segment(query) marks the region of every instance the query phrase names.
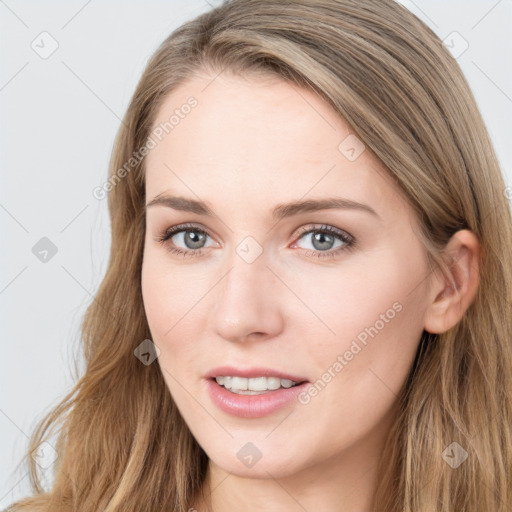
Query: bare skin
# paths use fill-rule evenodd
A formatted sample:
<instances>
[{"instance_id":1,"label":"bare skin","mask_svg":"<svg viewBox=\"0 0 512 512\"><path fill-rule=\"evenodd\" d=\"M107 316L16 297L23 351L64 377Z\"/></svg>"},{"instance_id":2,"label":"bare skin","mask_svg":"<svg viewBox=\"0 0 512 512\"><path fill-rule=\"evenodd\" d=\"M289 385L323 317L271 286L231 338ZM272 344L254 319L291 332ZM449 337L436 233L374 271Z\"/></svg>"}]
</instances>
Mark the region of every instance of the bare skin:
<instances>
[{"instance_id":1,"label":"bare skin","mask_svg":"<svg viewBox=\"0 0 512 512\"><path fill-rule=\"evenodd\" d=\"M170 392L191 431L210 459L204 490L206 498L190 504L195 510L292 512L308 510L371 512L376 483L376 467L396 412L396 397L410 370L423 330L441 333L457 323L473 299L478 285L478 240L467 230L456 233L448 247L456 262L453 268L456 290L442 274L430 270L412 210L368 147L357 158L338 147L351 131L341 117L312 92L276 79L246 79L225 74L218 77L196 77L167 96L154 125L164 121L192 95L199 103L147 156L146 204L162 193L207 202L215 214L211 217L158 204L148 207L142 278L143 299L153 341L161 351L158 361ZM263 366L306 377L313 384L330 370L331 380L306 403L295 402L262 418L243 419L219 410L207 394L205 374L224 363L238 367ZM270 214L281 203L336 197L352 200L373 208L375 215L363 209L327 209L300 213L275 221ZM261 459L250 468L237 457L238 450L250 441L261 451ZM193 224L163 243L156 240L166 229L184 223ZM252 237L246 248L256 258L249 264L236 249L248 237ZM353 342L371 327L378 331L356 350ZM193 255L201 229L207 233L200 254ZM352 248L337 234L341 231L356 240ZM318 230L324 226L335 228L322 240ZM188 252L186 257L170 252L171 246ZM333 368L340 354L344 362L340 371Z\"/></svg>"}]
</instances>

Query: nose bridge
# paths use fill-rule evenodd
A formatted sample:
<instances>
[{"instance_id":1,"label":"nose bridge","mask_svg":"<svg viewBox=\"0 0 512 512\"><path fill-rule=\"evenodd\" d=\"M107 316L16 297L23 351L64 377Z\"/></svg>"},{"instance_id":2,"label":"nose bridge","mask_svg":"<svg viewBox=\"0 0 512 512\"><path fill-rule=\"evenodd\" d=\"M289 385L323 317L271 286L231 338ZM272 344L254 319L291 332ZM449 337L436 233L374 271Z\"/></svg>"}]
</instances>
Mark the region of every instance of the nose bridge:
<instances>
[{"instance_id":1,"label":"nose bridge","mask_svg":"<svg viewBox=\"0 0 512 512\"><path fill-rule=\"evenodd\" d=\"M228 259L228 267L223 278L217 288L212 320L216 334L230 341L240 341L255 333L268 336L274 335L282 328L280 311L277 299L278 291L274 289L277 285L272 273L267 267L267 255L251 241L247 240L235 248Z\"/></svg>"},{"instance_id":2,"label":"nose bridge","mask_svg":"<svg viewBox=\"0 0 512 512\"><path fill-rule=\"evenodd\" d=\"M257 317L257 313L261 311L265 306L266 301L268 304L269 296L268 290L265 289L267 279L265 274L269 272L266 266L266 259L262 254L252 261L240 255L240 248L237 248L231 258L229 258L229 271L225 277L224 281L220 287L218 301L219 308L222 308L224 316L242 319L242 311L244 310L248 313L252 310L252 316Z\"/></svg>"}]
</instances>

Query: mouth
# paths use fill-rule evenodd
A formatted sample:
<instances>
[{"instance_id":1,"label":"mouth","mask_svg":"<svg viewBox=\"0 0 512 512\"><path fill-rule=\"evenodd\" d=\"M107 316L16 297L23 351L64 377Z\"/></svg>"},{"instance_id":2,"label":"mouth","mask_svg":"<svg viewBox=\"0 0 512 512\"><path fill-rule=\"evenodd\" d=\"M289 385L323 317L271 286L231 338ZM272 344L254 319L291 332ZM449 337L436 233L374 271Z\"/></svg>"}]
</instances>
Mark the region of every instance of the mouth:
<instances>
[{"instance_id":1,"label":"mouth","mask_svg":"<svg viewBox=\"0 0 512 512\"><path fill-rule=\"evenodd\" d=\"M211 380L216 382L218 385L235 394L248 395L256 395L267 394L282 389L288 389L297 386L306 382L305 380L296 381L286 378L281 378L277 376L272 376L244 377L232 375L219 375L215 377L211 377Z\"/></svg>"},{"instance_id":2,"label":"mouth","mask_svg":"<svg viewBox=\"0 0 512 512\"><path fill-rule=\"evenodd\" d=\"M221 410L230 415L245 418L260 418L271 414L283 408L299 403L298 397L310 384L307 379L266 368L255 368L243 370L232 367L224 367L212 371L205 377L207 391L212 402Z\"/></svg>"}]
</instances>

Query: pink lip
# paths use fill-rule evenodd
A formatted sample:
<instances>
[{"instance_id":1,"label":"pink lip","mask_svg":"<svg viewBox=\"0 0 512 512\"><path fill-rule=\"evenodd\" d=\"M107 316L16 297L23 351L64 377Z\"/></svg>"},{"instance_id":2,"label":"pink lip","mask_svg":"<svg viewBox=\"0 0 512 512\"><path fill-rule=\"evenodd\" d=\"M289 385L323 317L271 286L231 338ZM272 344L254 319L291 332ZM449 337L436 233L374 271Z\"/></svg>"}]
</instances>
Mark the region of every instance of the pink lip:
<instances>
[{"instance_id":1,"label":"pink lip","mask_svg":"<svg viewBox=\"0 0 512 512\"><path fill-rule=\"evenodd\" d=\"M309 385L308 381L289 388L281 388L277 390L269 391L259 395L246 395L233 393L217 383L214 378L207 378L206 381L210 398L220 409L228 414L244 418L256 418L268 415L289 404L296 399L299 394ZM235 374L232 369L231 372L217 373L217 375L240 375L238 370ZM256 376L264 376L260 371ZM277 371L271 375L279 376ZM296 380L293 377L289 380Z\"/></svg>"},{"instance_id":2,"label":"pink lip","mask_svg":"<svg viewBox=\"0 0 512 512\"><path fill-rule=\"evenodd\" d=\"M284 373L278 370L260 367L255 367L243 369L238 367L228 366L222 366L211 370L205 377L209 379L213 379L218 376L236 376L249 378L262 376L269 377L275 376L281 379L288 379L300 383L307 381L307 378Z\"/></svg>"}]
</instances>

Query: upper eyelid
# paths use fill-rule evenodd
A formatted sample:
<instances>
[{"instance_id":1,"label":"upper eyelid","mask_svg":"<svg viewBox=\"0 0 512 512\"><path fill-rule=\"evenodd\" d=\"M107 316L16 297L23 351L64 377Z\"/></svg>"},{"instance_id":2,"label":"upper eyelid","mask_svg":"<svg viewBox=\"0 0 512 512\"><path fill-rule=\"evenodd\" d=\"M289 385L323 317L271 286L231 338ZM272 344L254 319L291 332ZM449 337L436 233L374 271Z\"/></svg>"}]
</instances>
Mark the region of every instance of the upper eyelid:
<instances>
[{"instance_id":1,"label":"upper eyelid","mask_svg":"<svg viewBox=\"0 0 512 512\"><path fill-rule=\"evenodd\" d=\"M298 236L309 232L326 230L333 234L344 235L351 238L355 238L351 234L344 230L331 225L323 223L321 226L316 226L309 225L299 228Z\"/></svg>"}]
</instances>

